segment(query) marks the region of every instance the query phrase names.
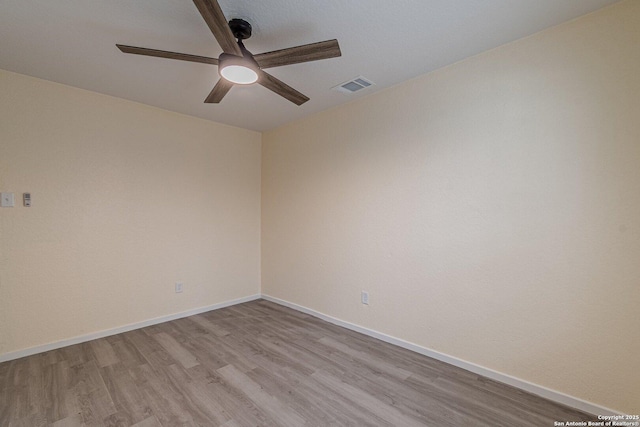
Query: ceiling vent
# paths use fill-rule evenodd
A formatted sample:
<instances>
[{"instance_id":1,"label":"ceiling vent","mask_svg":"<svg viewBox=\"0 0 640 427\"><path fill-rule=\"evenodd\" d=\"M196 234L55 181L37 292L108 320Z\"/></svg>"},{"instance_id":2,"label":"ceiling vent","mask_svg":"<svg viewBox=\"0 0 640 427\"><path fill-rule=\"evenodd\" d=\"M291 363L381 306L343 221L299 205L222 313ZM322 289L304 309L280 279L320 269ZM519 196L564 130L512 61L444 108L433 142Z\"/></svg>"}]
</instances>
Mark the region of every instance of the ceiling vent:
<instances>
[{"instance_id":1,"label":"ceiling vent","mask_svg":"<svg viewBox=\"0 0 640 427\"><path fill-rule=\"evenodd\" d=\"M353 79L331 88L337 91L348 94L354 93L371 86L375 84L367 79L361 76L360 76Z\"/></svg>"}]
</instances>

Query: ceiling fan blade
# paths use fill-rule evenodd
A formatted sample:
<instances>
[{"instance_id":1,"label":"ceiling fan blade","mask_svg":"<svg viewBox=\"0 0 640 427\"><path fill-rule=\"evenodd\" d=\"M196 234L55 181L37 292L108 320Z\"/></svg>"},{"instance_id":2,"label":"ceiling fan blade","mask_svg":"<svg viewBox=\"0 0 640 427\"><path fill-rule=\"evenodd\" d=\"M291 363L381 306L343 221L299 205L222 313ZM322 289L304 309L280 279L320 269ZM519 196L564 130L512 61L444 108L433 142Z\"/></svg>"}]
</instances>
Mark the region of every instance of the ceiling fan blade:
<instances>
[{"instance_id":1,"label":"ceiling fan blade","mask_svg":"<svg viewBox=\"0 0 640 427\"><path fill-rule=\"evenodd\" d=\"M243 56L234 36L229 27L227 20L218 3L217 0L193 0L200 13L212 32L217 41L224 52L238 56Z\"/></svg>"},{"instance_id":2,"label":"ceiling fan blade","mask_svg":"<svg viewBox=\"0 0 640 427\"><path fill-rule=\"evenodd\" d=\"M116 44L119 50L126 53L157 57L180 60L214 65L218 65L218 59L188 54L167 51L131 46Z\"/></svg>"},{"instance_id":3,"label":"ceiling fan blade","mask_svg":"<svg viewBox=\"0 0 640 427\"><path fill-rule=\"evenodd\" d=\"M293 64L319 60L341 56L341 51L337 40L334 39L321 42L314 43L263 53L254 55L254 58L258 63L261 68L267 68Z\"/></svg>"},{"instance_id":4,"label":"ceiling fan blade","mask_svg":"<svg viewBox=\"0 0 640 427\"><path fill-rule=\"evenodd\" d=\"M224 97L229 91L234 84L230 82L223 78L220 78L210 93L207 97L204 102L207 103L220 103Z\"/></svg>"},{"instance_id":5,"label":"ceiling fan blade","mask_svg":"<svg viewBox=\"0 0 640 427\"><path fill-rule=\"evenodd\" d=\"M258 83L299 106L308 101L309 98L273 76L263 71L259 71L259 76Z\"/></svg>"}]
</instances>

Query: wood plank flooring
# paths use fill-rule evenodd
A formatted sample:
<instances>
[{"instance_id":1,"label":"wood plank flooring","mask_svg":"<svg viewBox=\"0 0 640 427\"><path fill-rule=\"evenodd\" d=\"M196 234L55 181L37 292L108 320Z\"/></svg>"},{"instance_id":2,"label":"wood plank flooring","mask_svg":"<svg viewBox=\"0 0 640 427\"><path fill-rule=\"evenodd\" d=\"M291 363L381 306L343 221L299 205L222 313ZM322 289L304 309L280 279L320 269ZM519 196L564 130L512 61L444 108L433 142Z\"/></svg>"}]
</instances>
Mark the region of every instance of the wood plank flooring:
<instances>
[{"instance_id":1,"label":"wood plank flooring","mask_svg":"<svg viewBox=\"0 0 640 427\"><path fill-rule=\"evenodd\" d=\"M554 421L588 421L593 417L429 358L328 323L308 315L262 300L258 300L0 364L0 426L134 426L138 427L167 426L493 426L553 426Z\"/></svg>"}]
</instances>

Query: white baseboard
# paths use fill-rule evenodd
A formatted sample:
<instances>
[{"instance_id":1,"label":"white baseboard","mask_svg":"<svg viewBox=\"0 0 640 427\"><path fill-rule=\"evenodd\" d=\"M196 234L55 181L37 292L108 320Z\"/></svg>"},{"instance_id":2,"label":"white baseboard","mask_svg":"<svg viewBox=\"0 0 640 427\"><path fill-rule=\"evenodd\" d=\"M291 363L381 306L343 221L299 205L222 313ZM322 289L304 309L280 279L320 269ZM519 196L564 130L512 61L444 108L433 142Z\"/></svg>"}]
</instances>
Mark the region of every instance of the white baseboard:
<instances>
[{"instance_id":1,"label":"white baseboard","mask_svg":"<svg viewBox=\"0 0 640 427\"><path fill-rule=\"evenodd\" d=\"M267 300L316 317L331 323L415 352L500 382L564 405L573 408L595 415L622 415L621 413L585 400L518 378L430 349L412 343L389 335L338 319L306 307L268 295L262 294L262 298Z\"/></svg>"},{"instance_id":2,"label":"white baseboard","mask_svg":"<svg viewBox=\"0 0 640 427\"><path fill-rule=\"evenodd\" d=\"M0 355L0 363L48 351L105 337L149 326L214 310L262 298L260 294L257 294L245 297L185 311L130 324L115 328L100 331L63 340L3 354Z\"/></svg>"}]
</instances>

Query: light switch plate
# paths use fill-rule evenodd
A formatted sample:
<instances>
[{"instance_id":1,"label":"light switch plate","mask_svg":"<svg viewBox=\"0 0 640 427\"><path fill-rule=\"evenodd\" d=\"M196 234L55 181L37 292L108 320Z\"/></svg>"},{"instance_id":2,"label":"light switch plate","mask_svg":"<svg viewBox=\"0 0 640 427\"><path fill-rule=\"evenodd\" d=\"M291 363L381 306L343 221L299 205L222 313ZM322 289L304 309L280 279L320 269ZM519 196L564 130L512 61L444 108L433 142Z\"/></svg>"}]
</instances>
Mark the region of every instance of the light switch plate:
<instances>
[{"instance_id":1,"label":"light switch plate","mask_svg":"<svg viewBox=\"0 0 640 427\"><path fill-rule=\"evenodd\" d=\"M8 192L2 192L4 193L0 193L0 201L1 207L14 207L15 205L14 193Z\"/></svg>"}]
</instances>

